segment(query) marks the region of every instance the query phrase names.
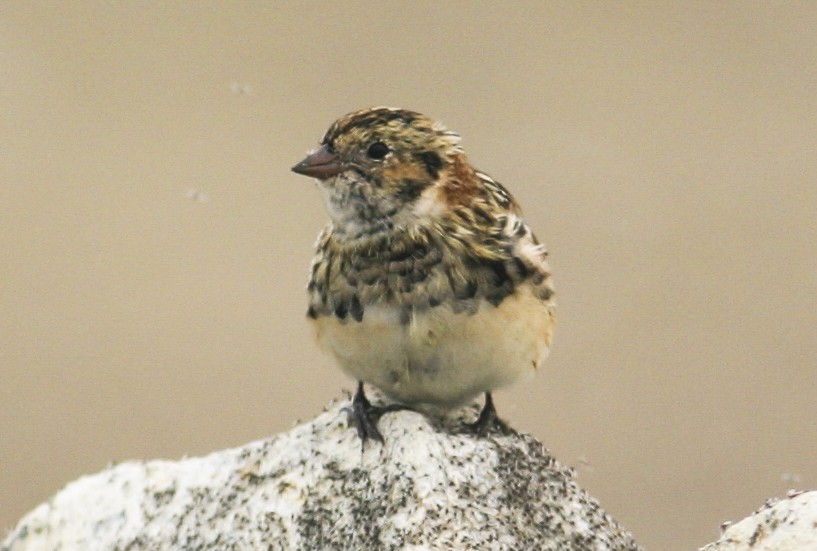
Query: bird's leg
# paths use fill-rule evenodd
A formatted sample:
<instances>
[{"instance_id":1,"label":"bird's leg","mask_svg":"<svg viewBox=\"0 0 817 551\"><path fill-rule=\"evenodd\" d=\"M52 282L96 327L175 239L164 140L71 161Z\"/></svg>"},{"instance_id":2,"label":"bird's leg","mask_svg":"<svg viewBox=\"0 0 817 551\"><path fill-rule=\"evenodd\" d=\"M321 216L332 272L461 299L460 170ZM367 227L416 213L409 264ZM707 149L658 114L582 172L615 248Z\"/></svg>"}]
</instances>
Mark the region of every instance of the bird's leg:
<instances>
[{"instance_id":1,"label":"bird's leg","mask_svg":"<svg viewBox=\"0 0 817 551\"><path fill-rule=\"evenodd\" d=\"M486 392L484 405L477 419L474 423L470 423L466 425L468 430L480 436L486 436L493 426L503 433L507 433L511 430L506 423L499 418L490 392Z\"/></svg>"},{"instance_id":2,"label":"bird's leg","mask_svg":"<svg viewBox=\"0 0 817 551\"><path fill-rule=\"evenodd\" d=\"M407 406L396 404L392 404L384 406L373 406L365 395L363 382L359 381L354 397L353 396L351 407L346 409L350 423L354 426L363 446L370 439L383 443L383 437L377 427L377 423L382 415L390 412L411 409Z\"/></svg>"}]
</instances>

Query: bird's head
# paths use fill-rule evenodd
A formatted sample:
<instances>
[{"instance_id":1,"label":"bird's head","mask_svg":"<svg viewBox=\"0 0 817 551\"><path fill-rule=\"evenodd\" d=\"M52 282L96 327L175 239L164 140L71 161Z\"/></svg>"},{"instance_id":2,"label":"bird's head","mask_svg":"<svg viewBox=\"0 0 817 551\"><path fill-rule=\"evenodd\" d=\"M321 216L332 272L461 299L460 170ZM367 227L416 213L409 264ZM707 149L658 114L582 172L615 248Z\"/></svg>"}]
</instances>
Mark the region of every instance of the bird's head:
<instances>
[{"instance_id":1,"label":"bird's head","mask_svg":"<svg viewBox=\"0 0 817 551\"><path fill-rule=\"evenodd\" d=\"M459 182L472 180L473 171L466 162L457 135L419 113L396 108L379 107L350 113L330 125L319 146L292 168L293 172L317 178L336 230L353 236L390 229L439 215L451 194L443 189Z\"/></svg>"}]
</instances>

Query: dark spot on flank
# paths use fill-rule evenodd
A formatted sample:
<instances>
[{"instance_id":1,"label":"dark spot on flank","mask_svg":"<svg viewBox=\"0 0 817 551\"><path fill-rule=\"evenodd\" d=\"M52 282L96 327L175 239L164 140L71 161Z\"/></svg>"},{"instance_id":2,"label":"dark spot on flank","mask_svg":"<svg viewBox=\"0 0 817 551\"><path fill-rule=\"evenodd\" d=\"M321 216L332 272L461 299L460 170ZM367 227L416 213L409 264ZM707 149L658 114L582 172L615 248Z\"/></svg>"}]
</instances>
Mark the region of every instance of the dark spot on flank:
<instances>
[{"instance_id":1,"label":"dark spot on flank","mask_svg":"<svg viewBox=\"0 0 817 551\"><path fill-rule=\"evenodd\" d=\"M504 285L507 283L512 283L512 279L506 268L504 261L494 261L487 264L489 265L491 277L490 285L499 287Z\"/></svg>"},{"instance_id":2,"label":"dark spot on flank","mask_svg":"<svg viewBox=\"0 0 817 551\"><path fill-rule=\"evenodd\" d=\"M456 277L454 272L448 267L446 267L445 272L448 283L455 297L456 298L462 300L473 298L475 296L477 289L477 285L475 281L471 280L467 280L463 281L460 277Z\"/></svg>"},{"instance_id":3,"label":"dark spot on flank","mask_svg":"<svg viewBox=\"0 0 817 551\"><path fill-rule=\"evenodd\" d=\"M335 306L334 313L339 319L343 320L347 318L348 313L348 309L346 304L343 300Z\"/></svg>"},{"instance_id":4,"label":"dark spot on flank","mask_svg":"<svg viewBox=\"0 0 817 551\"><path fill-rule=\"evenodd\" d=\"M471 280L466 280L465 285L460 285L454 289L455 297L458 299L463 300L472 298L476 295L477 289L477 285L475 281Z\"/></svg>"},{"instance_id":5,"label":"dark spot on flank","mask_svg":"<svg viewBox=\"0 0 817 551\"><path fill-rule=\"evenodd\" d=\"M509 295L513 294L513 288L507 286L500 288L496 289L491 293L486 295L486 300L494 306L499 306L504 299Z\"/></svg>"},{"instance_id":6,"label":"dark spot on flank","mask_svg":"<svg viewBox=\"0 0 817 551\"><path fill-rule=\"evenodd\" d=\"M553 291L549 288L545 287L537 288L535 295L541 300L548 300L553 296Z\"/></svg>"},{"instance_id":7,"label":"dark spot on flank","mask_svg":"<svg viewBox=\"0 0 817 551\"><path fill-rule=\"evenodd\" d=\"M534 285L538 285L542 283L544 281L548 274L545 273L541 271L537 271L533 276L531 280Z\"/></svg>"},{"instance_id":8,"label":"dark spot on flank","mask_svg":"<svg viewBox=\"0 0 817 551\"><path fill-rule=\"evenodd\" d=\"M524 280L529 274L529 268L520 258L516 257L512 257L510 262L510 266L513 272L514 280L519 281Z\"/></svg>"},{"instance_id":9,"label":"dark spot on flank","mask_svg":"<svg viewBox=\"0 0 817 551\"><path fill-rule=\"evenodd\" d=\"M497 307L504 299L515 291L516 285L515 280L511 272L514 268L512 264L507 264L503 261L494 261L486 264L485 276L487 279L487 284L483 290L484 298Z\"/></svg>"},{"instance_id":10,"label":"dark spot on flank","mask_svg":"<svg viewBox=\"0 0 817 551\"><path fill-rule=\"evenodd\" d=\"M362 322L364 310L361 304L357 295L356 294L352 296L350 301L349 312L353 318L358 322Z\"/></svg>"},{"instance_id":11,"label":"dark spot on flank","mask_svg":"<svg viewBox=\"0 0 817 551\"><path fill-rule=\"evenodd\" d=\"M440 169L444 166L441 157L436 152L430 151L426 151L418 154L417 156L424 166L429 175L435 180L438 178Z\"/></svg>"}]
</instances>

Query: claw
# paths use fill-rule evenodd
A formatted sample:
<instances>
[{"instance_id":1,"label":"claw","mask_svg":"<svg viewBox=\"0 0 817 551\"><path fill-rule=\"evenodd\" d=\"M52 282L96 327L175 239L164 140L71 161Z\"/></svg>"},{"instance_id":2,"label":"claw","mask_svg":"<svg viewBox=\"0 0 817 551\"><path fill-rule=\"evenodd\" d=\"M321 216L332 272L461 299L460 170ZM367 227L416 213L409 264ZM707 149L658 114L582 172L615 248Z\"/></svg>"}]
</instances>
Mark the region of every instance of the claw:
<instances>
[{"instance_id":1,"label":"claw","mask_svg":"<svg viewBox=\"0 0 817 551\"><path fill-rule=\"evenodd\" d=\"M510 432L510 428L504 421L499 418L490 392L486 392L484 405L477 419L474 423L465 424L468 431L483 437L487 435L493 427L505 435Z\"/></svg>"},{"instance_id":2,"label":"claw","mask_svg":"<svg viewBox=\"0 0 817 551\"><path fill-rule=\"evenodd\" d=\"M366 396L364 391L363 382L360 381L352 401L351 407L346 409L349 422L354 426L363 446L365 446L366 441L371 439L378 442L383 443L384 439L377 426L380 417L386 413L403 410L410 409L409 407L398 404L392 404L385 406L373 406Z\"/></svg>"}]
</instances>

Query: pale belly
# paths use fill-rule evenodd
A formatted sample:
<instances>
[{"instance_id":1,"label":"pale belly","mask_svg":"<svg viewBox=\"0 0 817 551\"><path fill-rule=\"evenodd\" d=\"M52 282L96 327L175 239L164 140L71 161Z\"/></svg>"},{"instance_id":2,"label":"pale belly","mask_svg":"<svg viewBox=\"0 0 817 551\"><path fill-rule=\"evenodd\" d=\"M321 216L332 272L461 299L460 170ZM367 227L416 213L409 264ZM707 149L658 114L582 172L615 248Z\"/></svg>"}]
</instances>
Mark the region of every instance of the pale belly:
<instances>
[{"instance_id":1,"label":"pale belly","mask_svg":"<svg viewBox=\"0 0 817 551\"><path fill-rule=\"evenodd\" d=\"M417 315L407 324L400 324L397 308L367 306L361 322L350 320L342 321L332 316L322 317L314 321L318 343L337 359L343 370L353 377L375 386L392 399L407 405L427 405L451 407L465 403L481 393L504 386L525 375L532 375L549 353L553 323L553 309L523 286L496 306L484 302L475 314L457 313L442 305Z\"/></svg>"}]
</instances>

